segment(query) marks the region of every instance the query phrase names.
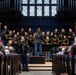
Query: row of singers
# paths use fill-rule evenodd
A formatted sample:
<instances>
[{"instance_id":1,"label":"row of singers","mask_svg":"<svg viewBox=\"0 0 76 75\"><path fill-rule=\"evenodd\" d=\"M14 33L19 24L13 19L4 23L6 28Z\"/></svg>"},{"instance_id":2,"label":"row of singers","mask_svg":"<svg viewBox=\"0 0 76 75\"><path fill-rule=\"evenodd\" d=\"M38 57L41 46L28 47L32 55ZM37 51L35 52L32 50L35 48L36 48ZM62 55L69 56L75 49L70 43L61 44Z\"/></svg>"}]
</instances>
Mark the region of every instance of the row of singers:
<instances>
[{"instance_id":1,"label":"row of singers","mask_svg":"<svg viewBox=\"0 0 76 75\"><path fill-rule=\"evenodd\" d=\"M22 29L18 32L18 30L16 33L16 30L11 30L7 28L9 27L5 26L4 27L2 31L2 39L6 46L6 44L7 44L9 40L13 40L14 43L15 41L18 42L20 41L20 37L22 36L26 37L24 38L30 43L28 44L32 44L36 43L36 40L40 39L42 42L42 44L47 44L56 45L60 44L58 45L71 45L74 41L74 37L75 35L71 28L69 28L69 32L67 34L65 30L66 29L62 29L60 33L57 28L56 30L55 28L55 30L56 31L52 32L47 31L45 35L45 32L44 32L40 30L39 31L41 36L39 38L36 36L36 32L38 31L32 32L32 30L30 27L26 33L24 30L24 28L20 28Z\"/></svg>"}]
</instances>

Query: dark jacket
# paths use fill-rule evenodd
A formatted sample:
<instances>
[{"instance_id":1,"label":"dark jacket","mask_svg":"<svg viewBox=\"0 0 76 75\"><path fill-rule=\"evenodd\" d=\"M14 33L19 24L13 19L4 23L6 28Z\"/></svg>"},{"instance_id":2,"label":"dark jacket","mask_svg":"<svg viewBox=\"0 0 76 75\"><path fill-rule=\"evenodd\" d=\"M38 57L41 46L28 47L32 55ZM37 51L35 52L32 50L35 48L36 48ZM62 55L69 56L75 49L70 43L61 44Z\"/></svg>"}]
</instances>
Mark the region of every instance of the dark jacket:
<instances>
[{"instance_id":1,"label":"dark jacket","mask_svg":"<svg viewBox=\"0 0 76 75\"><path fill-rule=\"evenodd\" d=\"M41 32L36 32L35 39L35 44L42 44L42 37Z\"/></svg>"},{"instance_id":2,"label":"dark jacket","mask_svg":"<svg viewBox=\"0 0 76 75\"><path fill-rule=\"evenodd\" d=\"M27 42L25 41L21 42L20 43L20 47L19 45L21 55L27 55L28 49Z\"/></svg>"}]
</instances>

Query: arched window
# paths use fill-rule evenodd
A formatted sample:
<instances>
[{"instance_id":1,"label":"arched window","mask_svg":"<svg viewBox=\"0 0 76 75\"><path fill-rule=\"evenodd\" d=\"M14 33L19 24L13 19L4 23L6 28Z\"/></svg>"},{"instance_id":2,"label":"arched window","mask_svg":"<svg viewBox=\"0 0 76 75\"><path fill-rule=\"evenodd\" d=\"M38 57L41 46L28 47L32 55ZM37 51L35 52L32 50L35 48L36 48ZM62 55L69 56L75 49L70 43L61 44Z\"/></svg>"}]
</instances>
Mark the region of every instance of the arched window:
<instances>
[{"instance_id":1,"label":"arched window","mask_svg":"<svg viewBox=\"0 0 76 75\"><path fill-rule=\"evenodd\" d=\"M43 17L48 16L55 16L56 13L57 15L57 0L22 0L22 5L21 3L22 10L22 14L25 16L45 16Z\"/></svg>"}]
</instances>

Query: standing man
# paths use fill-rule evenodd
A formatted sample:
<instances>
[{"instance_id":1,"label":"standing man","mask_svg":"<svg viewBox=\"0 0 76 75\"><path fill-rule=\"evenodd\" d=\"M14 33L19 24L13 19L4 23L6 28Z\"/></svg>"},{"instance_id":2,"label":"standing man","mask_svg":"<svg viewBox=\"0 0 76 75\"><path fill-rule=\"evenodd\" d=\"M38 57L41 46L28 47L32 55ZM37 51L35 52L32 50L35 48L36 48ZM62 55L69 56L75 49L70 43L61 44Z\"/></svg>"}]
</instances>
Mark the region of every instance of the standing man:
<instances>
[{"instance_id":1,"label":"standing man","mask_svg":"<svg viewBox=\"0 0 76 75\"><path fill-rule=\"evenodd\" d=\"M2 31L2 40L4 45L6 46L8 42L8 35L9 31L7 26L5 25Z\"/></svg>"},{"instance_id":2,"label":"standing man","mask_svg":"<svg viewBox=\"0 0 76 75\"><path fill-rule=\"evenodd\" d=\"M37 28L37 30L35 34L34 33L35 43L35 56L37 56L38 54L37 53L39 52L39 56L43 55L42 54L42 33L40 29L41 28Z\"/></svg>"},{"instance_id":3,"label":"standing man","mask_svg":"<svg viewBox=\"0 0 76 75\"><path fill-rule=\"evenodd\" d=\"M71 28L69 28L69 31L67 37L69 41L69 45L72 45L74 42L74 37L75 35Z\"/></svg>"},{"instance_id":4,"label":"standing man","mask_svg":"<svg viewBox=\"0 0 76 75\"><path fill-rule=\"evenodd\" d=\"M20 42L20 49L21 57L21 61L23 69L21 70L25 71L28 71L28 56L27 56L28 44L25 39L24 36L22 36Z\"/></svg>"}]
</instances>

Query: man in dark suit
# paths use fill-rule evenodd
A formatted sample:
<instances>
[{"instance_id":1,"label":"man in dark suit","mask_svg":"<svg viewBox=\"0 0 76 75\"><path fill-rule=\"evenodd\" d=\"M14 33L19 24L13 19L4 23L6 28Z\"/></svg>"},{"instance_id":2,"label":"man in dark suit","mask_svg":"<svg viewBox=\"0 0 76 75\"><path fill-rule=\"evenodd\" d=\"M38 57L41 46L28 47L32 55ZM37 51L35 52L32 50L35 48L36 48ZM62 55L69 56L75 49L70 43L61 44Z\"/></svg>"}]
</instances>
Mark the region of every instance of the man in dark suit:
<instances>
[{"instance_id":1,"label":"man in dark suit","mask_svg":"<svg viewBox=\"0 0 76 75\"><path fill-rule=\"evenodd\" d=\"M27 50L28 50L27 47L28 49L28 44L24 37L25 36L22 36L20 42L20 49L21 57L21 61L23 69L21 70L26 71L28 71L28 63ZM26 66L26 67L25 68L25 66Z\"/></svg>"},{"instance_id":2,"label":"man in dark suit","mask_svg":"<svg viewBox=\"0 0 76 75\"><path fill-rule=\"evenodd\" d=\"M72 45L74 42L74 38L75 34L70 27L69 30L67 37L69 41L69 45Z\"/></svg>"},{"instance_id":3,"label":"man in dark suit","mask_svg":"<svg viewBox=\"0 0 76 75\"><path fill-rule=\"evenodd\" d=\"M7 26L5 25L2 31L2 40L4 45L6 46L8 41L8 38L7 38L9 31Z\"/></svg>"}]
</instances>

